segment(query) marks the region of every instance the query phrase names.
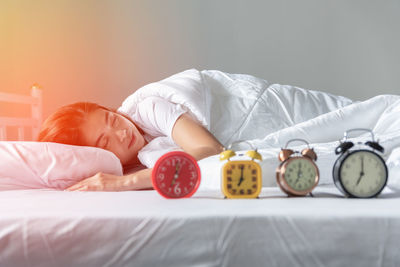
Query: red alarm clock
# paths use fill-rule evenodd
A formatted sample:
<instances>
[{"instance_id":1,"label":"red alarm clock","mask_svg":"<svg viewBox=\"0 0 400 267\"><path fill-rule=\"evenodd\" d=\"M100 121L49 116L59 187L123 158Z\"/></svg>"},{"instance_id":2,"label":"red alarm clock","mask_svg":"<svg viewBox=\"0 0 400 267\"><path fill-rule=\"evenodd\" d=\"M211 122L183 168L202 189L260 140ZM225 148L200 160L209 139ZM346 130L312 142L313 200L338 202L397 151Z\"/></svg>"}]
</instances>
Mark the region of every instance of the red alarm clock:
<instances>
[{"instance_id":1,"label":"red alarm clock","mask_svg":"<svg viewBox=\"0 0 400 267\"><path fill-rule=\"evenodd\" d=\"M152 181L153 187L157 190L159 194L166 198L183 198L192 196L197 190L200 184L201 176L201 172L196 160L192 156L185 152L179 151L172 151L174 152L169 152L160 157L155 164L152 171Z\"/></svg>"}]
</instances>

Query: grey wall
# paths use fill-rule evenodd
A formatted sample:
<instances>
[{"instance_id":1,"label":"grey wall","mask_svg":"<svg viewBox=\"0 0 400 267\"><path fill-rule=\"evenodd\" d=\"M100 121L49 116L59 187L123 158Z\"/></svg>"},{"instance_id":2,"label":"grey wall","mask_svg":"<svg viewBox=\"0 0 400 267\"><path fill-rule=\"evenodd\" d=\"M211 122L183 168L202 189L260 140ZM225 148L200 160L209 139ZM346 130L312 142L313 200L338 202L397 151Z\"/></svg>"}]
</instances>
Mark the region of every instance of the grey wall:
<instances>
[{"instance_id":1,"label":"grey wall","mask_svg":"<svg viewBox=\"0 0 400 267\"><path fill-rule=\"evenodd\" d=\"M142 85L165 77L188 68L217 69L233 73L247 73L278 83L295 85L305 88L325 91L360 100L379 94L400 94L400 1L390 0L385 1L343 0L332 1L310 0L259 0L176 0L160 1L152 0L140 1L116 0L112 1L88 0L84 1L52 0L23 1L1 0L0 5L0 91L10 91L28 94L31 83L38 82L44 89L45 117L59 106L81 100L93 101L117 108L125 97Z\"/></svg>"}]
</instances>

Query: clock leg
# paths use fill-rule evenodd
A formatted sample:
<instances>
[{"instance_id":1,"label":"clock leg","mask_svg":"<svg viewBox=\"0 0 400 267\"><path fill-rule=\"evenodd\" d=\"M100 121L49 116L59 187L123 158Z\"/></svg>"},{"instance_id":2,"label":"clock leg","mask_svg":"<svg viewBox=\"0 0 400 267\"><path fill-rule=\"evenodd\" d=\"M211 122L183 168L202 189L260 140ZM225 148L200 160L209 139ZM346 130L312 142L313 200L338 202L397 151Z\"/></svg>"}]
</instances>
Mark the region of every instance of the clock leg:
<instances>
[{"instance_id":1,"label":"clock leg","mask_svg":"<svg viewBox=\"0 0 400 267\"><path fill-rule=\"evenodd\" d=\"M311 192L309 193L311 197L313 197L315 196L311 193L313 192Z\"/></svg>"}]
</instances>

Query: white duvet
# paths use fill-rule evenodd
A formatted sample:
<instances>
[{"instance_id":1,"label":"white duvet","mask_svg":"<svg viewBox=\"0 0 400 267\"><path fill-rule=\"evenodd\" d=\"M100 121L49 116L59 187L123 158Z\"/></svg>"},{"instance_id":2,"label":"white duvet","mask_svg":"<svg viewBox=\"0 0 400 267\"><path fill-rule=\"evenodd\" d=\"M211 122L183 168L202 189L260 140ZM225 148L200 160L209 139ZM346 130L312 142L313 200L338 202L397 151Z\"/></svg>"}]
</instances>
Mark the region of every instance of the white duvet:
<instances>
[{"instance_id":1,"label":"white duvet","mask_svg":"<svg viewBox=\"0 0 400 267\"><path fill-rule=\"evenodd\" d=\"M356 102L344 97L287 85L271 84L267 81L248 75L229 74L219 71L206 70L202 71L192 69L177 74L158 82L146 85L127 98L122 105L125 109L134 108L137 103L150 96L158 96L174 103L181 104L225 146L240 141L233 148L240 151L247 150L249 142L260 151L263 157L261 164L263 172L263 186L275 186L275 169L279 164L277 157L280 150L290 139L297 138L306 139L318 154L317 164L321 174L320 184L332 183L332 167L337 157L334 151L345 131L354 128L367 128L373 130L375 137L385 149L384 157L389 169L389 186L395 187L400 184L400 102L400 95L381 95L362 102ZM140 152L139 157L144 165L152 167L157 159L164 153L179 148L167 137L158 137ZM203 189L218 189L220 185L219 177L221 165L217 155L199 161L202 173L202 181L199 191ZM356 131L352 136L352 141L364 143L371 139L370 135ZM299 151L303 146L299 143L294 143L290 147Z\"/></svg>"}]
</instances>

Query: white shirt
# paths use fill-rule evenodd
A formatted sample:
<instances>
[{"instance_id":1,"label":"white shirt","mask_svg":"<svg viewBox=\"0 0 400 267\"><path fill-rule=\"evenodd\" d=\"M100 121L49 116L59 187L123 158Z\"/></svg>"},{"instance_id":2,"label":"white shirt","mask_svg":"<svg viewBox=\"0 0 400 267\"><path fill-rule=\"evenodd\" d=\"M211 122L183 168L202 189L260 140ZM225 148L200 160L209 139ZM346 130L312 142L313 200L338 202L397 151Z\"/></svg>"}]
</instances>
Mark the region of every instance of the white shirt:
<instances>
[{"instance_id":1,"label":"white shirt","mask_svg":"<svg viewBox=\"0 0 400 267\"><path fill-rule=\"evenodd\" d=\"M118 110L118 111L127 115L145 132L144 137L148 144L139 151L138 156L140 162L149 168L152 168L154 164L154 159L156 159L167 152L175 150L181 150L178 145L176 145L172 138L172 130L177 119L187 111L182 105L173 103L160 97L154 96L146 98L135 106L133 110L130 106L129 108L123 105Z\"/></svg>"}]
</instances>

